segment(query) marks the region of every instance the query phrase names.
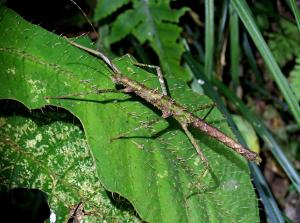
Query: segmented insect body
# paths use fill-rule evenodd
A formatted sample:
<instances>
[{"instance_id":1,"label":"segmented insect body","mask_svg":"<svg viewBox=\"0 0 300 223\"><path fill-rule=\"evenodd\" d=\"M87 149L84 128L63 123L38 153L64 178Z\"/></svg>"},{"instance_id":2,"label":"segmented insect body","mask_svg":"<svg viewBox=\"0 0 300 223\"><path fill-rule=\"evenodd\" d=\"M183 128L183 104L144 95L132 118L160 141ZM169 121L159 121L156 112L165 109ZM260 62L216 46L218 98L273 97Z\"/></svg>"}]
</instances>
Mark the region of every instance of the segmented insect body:
<instances>
[{"instance_id":1,"label":"segmented insect body","mask_svg":"<svg viewBox=\"0 0 300 223\"><path fill-rule=\"evenodd\" d=\"M177 120L181 124L190 125L206 134L224 144L235 151L243 156L247 159L255 162L259 164L261 160L258 154L247 149L243 146L217 129L187 110L186 108L180 105L173 99L166 95L162 94L156 90L152 89L125 76L118 74L114 74L113 79L116 84L122 84L125 88L125 92L132 92L139 96L157 108L162 111L162 116L165 118L171 116Z\"/></svg>"}]
</instances>

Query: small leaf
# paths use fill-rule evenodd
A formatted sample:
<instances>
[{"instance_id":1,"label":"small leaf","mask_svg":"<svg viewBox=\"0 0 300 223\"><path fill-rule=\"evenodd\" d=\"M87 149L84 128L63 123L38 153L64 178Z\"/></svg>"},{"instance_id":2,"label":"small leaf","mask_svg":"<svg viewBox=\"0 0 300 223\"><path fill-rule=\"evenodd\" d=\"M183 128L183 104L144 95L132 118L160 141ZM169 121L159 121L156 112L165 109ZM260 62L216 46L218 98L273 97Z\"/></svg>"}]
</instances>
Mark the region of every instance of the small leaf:
<instances>
[{"instance_id":1,"label":"small leaf","mask_svg":"<svg viewBox=\"0 0 300 223\"><path fill-rule=\"evenodd\" d=\"M241 116L233 115L233 118L239 130L246 142L246 143L251 150L259 154L261 149L260 150L259 140L253 128L246 120L242 119L242 117Z\"/></svg>"}]
</instances>

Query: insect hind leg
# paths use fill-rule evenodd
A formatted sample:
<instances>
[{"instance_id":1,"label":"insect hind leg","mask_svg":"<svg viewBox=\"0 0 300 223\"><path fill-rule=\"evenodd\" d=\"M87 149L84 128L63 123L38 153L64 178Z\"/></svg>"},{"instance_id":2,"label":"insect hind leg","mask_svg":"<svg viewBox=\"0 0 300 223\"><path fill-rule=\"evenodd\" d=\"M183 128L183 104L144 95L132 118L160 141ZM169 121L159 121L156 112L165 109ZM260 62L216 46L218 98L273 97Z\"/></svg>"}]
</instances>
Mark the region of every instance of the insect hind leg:
<instances>
[{"instance_id":1,"label":"insect hind leg","mask_svg":"<svg viewBox=\"0 0 300 223\"><path fill-rule=\"evenodd\" d=\"M185 124L180 123L185 133L196 150L198 154L203 162L205 166L203 171L202 172L200 176L201 176L205 177L207 174L209 170L209 163L207 159L204 155L202 151L196 141L196 140L188 129L187 124L183 123Z\"/></svg>"}]
</instances>

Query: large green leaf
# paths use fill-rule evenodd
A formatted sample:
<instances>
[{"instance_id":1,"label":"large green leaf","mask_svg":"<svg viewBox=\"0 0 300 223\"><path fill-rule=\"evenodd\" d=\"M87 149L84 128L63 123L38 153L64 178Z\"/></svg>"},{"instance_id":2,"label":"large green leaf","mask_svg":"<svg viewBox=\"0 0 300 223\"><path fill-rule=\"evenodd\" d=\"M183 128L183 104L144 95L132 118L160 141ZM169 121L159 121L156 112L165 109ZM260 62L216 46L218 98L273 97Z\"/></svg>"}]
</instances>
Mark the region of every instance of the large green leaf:
<instances>
[{"instance_id":1,"label":"large green leaf","mask_svg":"<svg viewBox=\"0 0 300 223\"><path fill-rule=\"evenodd\" d=\"M71 123L73 117L66 112L52 111L48 109L43 111L34 111L30 113L22 112L23 109L11 102L10 110L16 112L16 107L19 114L9 115L1 113L0 117L0 150L1 154L0 163L1 168L0 185L1 189L7 189L10 187L38 188L48 193L50 198L49 202L52 212L57 216L57 222L66 222L70 215L71 207L82 200L86 211L92 213L83 219L88 222L99 222L99 220L111 222L118 219L123 222L131 222L138 221L138 218L128 212L119 210L113 206L106 191L101 184L97 176L95 163L91 155L83 132L78 125Z\"/></svg>"},{"instance_id":2,"label":"large green leaf","mask_svg":"<svg viewBox=\"0 0 300 223\"><path fill-rule=\"evenodd\" d=\"M0 98L17 100L24 104L29 109L40 108L47 105L52 105L65 108L78 118L82 124L95 163L98 176L105 189L119 194L129 200L143 220L151 222L258 222L257 200L251 184L247 162L240 156L216 141L203 134L193 131L211 166L211 171L204 177L199 175L204 167L188 139L180 129L179 125L172 119L165 120L160 117L161 113L148 104L133 96L119 93L110 93L98 95L87 95L75 96L68 99L44 99L48 96L59 96L82 92L89 92L95 87L103 89L115 88L109 76L110 72L106 65L96 58L71 46L62 38L46 31L39 27L28 23L11 11L2 7L0 13L0 59L1 67ZM207 97L197 95L186 88L184 83L177 79L169 79L168 84L172 96L180 103L184 104L188 109L197 109L197 105L210 103ZM158 87L159 83L155 75L150 74L133 65L127 56L113 61L121 69L123 73L151 87ZM214 109L206 120L232 137L231 132L218 110ZM203 110L196 113L202 118L207 111ZM115 136L128 132L121 138L112 140Z\"/></svg>"}]
</instances>

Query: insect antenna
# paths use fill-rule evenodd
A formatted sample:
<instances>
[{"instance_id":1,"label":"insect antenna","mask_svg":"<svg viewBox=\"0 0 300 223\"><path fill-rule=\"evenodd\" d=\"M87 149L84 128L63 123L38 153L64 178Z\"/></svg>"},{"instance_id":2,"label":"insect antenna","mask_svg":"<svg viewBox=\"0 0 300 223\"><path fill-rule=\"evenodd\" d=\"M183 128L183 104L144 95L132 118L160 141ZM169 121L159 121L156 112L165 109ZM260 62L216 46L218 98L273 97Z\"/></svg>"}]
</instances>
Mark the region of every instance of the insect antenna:
<instances>
[{"instance_id":1,"label":"insect antenna","mask_svg":"<svg viewBox=\"0 0 300 223\"><path fill-rule=\"evenodd\" d=\"M73 0L68 0L77 7L81 12L91 27L93 31L97 36L98 39L98 33L93 25L91 21L86 14L78 4Z\"/></svg>"}]
</instances>

